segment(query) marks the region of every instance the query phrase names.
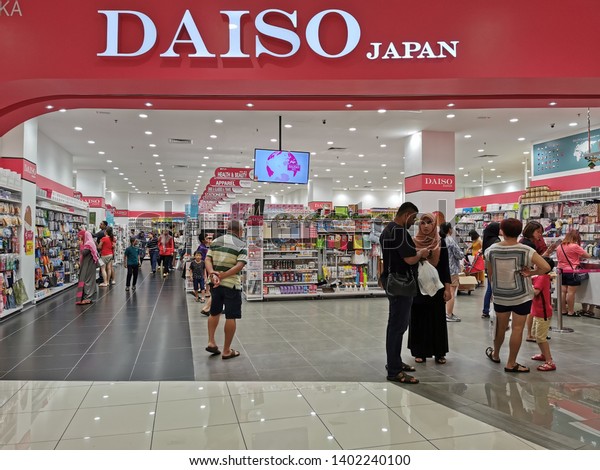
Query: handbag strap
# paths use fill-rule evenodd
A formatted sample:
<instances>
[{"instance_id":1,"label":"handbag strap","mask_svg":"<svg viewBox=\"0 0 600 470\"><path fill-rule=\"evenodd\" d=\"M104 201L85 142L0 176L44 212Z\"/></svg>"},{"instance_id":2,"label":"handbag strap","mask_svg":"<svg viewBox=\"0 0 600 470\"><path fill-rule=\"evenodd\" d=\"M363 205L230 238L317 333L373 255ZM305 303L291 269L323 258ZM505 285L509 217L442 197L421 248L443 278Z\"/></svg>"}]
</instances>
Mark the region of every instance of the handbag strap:
<instances>
[{"instance_id":1,"label":"handbag strap","mask_svg":"<svg viewBox=\"0 0 600 470\"><path fill-rule=\"evenodd\" d=\"M561 248L572 270L575 271L575 269L569 259L564 249L564 246L561 242Z\"/></svg>"}]
</instances>

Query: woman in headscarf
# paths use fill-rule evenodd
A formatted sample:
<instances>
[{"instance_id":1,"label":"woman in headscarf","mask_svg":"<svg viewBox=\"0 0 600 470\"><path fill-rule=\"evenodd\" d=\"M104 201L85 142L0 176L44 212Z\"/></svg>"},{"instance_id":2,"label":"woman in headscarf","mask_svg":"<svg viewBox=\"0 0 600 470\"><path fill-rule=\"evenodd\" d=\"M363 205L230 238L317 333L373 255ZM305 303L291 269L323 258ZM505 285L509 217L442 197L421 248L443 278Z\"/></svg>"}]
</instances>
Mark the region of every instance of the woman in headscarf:
<instances>
[{"instance_id":1,"label":"woman in headscarf","mask_svg":"<svg viewBox=\"0 0 600 470\"><path fill-rule=\"evenodd\" d=\"M169 230L164 229L159 239L158 248L159 246L160 261L162 265L163 278L167 277L169 273L174 252L174 242L173 237L169 234Z\"/></svg>"},{"instance_id":2,"label":"woman in headscarf","mask_svg":"<svg viewBox=\"0 0 600 470\"><path fill-rule=\"evenodd\" d=\"M492 245L501 241L499 236L500 230L500 224L497 222L491 222L484 228L483 232L482 253L485 259L485 251ZM491 284L488 279L481 318L490 318L490 307L492 295L492 289Z\"/></svg>"},{"instance_id":3,"label":"woman in headscarf","mask_svg":"<svg viewBox=\"0 0 600 470\"><path fill-rule=\"evenodd\" d=\"M80 266L79 279L76 296L76 305L82 305L91 304L93 298L96 293L96 267L98 260L98 254L95 242L91 233L82 229L78 234L78 239L80 246L80 258L79 262Z\"/></svg>"},{"instance_id":4,"label":"woman in headscarf","mask_svg":"<svg viewBox=\"0 0 600 470\"><path fill-rule=\"evenodd\" d=\"M441 239L437 229L435 216L431 214L424 214L419 222L417 235L413 239L417 251L424 248L429 249L429 254L426 260L437 269L441 281L444 286L433 297L419 293L413 300L410 323L408 346L417 363L424 363L428 357L435 357L436 364L446 364L446 354L449 350L445 304L452 296L448 253L445 241Z\"/></svg>"}]
</instances>

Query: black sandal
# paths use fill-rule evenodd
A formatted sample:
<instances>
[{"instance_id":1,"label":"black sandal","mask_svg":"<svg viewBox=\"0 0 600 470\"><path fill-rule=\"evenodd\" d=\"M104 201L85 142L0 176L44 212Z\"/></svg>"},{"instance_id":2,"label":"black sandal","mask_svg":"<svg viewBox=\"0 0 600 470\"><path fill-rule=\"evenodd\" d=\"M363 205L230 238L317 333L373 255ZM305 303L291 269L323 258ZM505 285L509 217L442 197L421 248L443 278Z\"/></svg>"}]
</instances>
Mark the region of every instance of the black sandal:
<instances>
[{"instance_id":1,"label":"black sandal","mask_svg":"<svg viewBox=\"0 0 600 470\"><path fill-rule=\"evenodd\" d=\"M387 377L388 382L389 381L396 382L406 384L418 384L419 380L412 376L403 372L400 372L399 374L393 377Z\"/></svg>"},{"instance_id":2,"label":"black sandal","mask_svg":"<svg viewBox=\"0 0 600 470\"><path fill-rule=\"evenodd\" d=\"M402 371L407 372L414 372L416 371L415 367L412 366L408 364L403 363L402 366Z\"/></svg>"},{"instance_id":3,"label":"black sandal","mask_svg":"<svg viewBox=\"0 0 600 470\"><path fill-rule=\"evenodd\" d=\"M436 363L441 364L446 364L447 362L446 358L444 357L436 357L435 360Z\"/></svg>"}]
</instances>

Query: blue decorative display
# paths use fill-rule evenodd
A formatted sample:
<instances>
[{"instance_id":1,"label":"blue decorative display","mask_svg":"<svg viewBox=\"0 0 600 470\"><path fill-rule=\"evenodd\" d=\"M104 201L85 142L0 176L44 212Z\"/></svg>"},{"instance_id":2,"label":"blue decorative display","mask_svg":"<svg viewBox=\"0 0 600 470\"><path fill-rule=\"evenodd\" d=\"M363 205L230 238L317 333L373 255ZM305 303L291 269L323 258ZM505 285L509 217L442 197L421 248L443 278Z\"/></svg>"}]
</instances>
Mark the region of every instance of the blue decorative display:
<instances>
[{"instance_id":1,"label":"blue decorative display","mask_svg":"<svg viewBox=\"0 0 600 470\"><path fill-rule=\"evenodd\" d=\"M595 130L591 132L591 150L589 149L587 132L574 135L534 145L533 150L533 172L534 176L545 175L562 172L583 169L588 169L588 162L583 156L589 152L596 152L600 150L600 130Z\"/></svg>"}]
</instances>

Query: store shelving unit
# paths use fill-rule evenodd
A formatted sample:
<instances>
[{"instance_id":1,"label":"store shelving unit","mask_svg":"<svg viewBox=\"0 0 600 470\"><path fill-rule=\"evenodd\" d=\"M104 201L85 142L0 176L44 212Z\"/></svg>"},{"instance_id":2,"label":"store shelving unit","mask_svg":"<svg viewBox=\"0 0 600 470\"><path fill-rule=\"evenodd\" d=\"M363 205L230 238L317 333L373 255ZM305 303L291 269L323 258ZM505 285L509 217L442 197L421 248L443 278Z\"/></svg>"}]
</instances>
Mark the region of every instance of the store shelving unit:
<instances>
[{"instance_id":1,"label":"store shelving unit","mask_svg":"<svg viewBox=\"0 0 600 470\"><path fill-rule=\"evenodd\" d=\"M37 195L35 225L36 234L35 247L35 302L44 299L78 283L79 248L77 232L88 223L88 204L82 201L60 194L38 188Z\"/></svg>"},{"instance_id":2,"label":"store shelving unit","mask_svg":"<svg viewBox=\"0 0 600 470\"><path fill-rule=\"evenodd\" d=\"M17 279L19 272L20 240L22 240L22 226L23 220L20 213L21 203L21 191L19 185L5 182L0 187L0 319L21 311L23 306L17 302L13 290L13 286Z\"/></svg>"},{"instance_id":3,"label":"store shelving unit","mask_svg":"<svg viewBox=\"0 0 600 470\"><path fill-rule=\"evenodd\" d=\"M245 228L247 230L245 235L247 244L248 259L243 278L244 293L247 300L262 300L265 286L263 284L263 244L264 228L263 223L264 221L262 216L252 216L248 218Z\"/></svg>"}]
</instances>

